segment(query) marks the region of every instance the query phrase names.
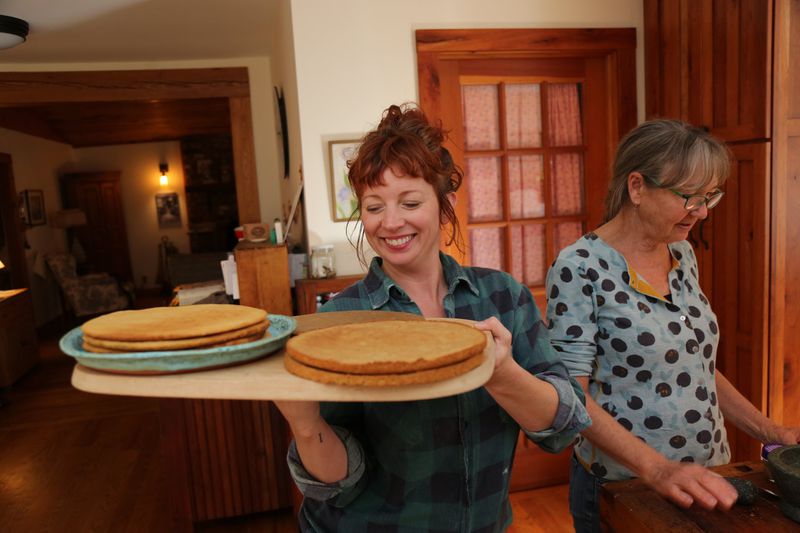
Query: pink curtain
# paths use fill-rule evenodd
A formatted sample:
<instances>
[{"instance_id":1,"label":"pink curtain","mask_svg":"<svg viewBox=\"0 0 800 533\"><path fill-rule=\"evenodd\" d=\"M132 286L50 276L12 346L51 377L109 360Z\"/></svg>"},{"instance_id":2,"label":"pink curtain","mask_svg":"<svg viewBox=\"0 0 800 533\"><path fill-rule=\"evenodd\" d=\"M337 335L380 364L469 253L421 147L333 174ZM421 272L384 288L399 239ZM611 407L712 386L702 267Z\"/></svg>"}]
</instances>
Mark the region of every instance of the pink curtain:
<instances>
[{"instance_id":1,"label":"pink curtain","mask_svg":"<svg viewBox=\"0 0 800 533\"><path fill-rule=\"evenodd\" d=\"M466 150L488 150L500 148L499 127L498 87L494 85L464 85L462 89L462 109L464 120L464 137Z\"/></svg>"},{"instance_id":2,"label":"pink curtain","mask_svg":"<svg viewBox=\"0 0 800 533\"><path fill-rule=\"evenodd\" d=\"M549 141L551 146L574 146L582 144L582 130L578 84L547 84L548 110Z\"/></svg>"},{"instance_id":3,"label":"pink curtain","mask_svg":"<svg viewBox=\"0 0 800 533\"><path fill-rule=\"evenodd\" d=\"M494 157L467 158L465 177L469 201L468 210L469 222L497 221L503 219L502 184L500 158Z\"/></svg>"},{"instance_id":4,"label":"pink curtain","mask_svg":"<svg viewBox=\"0 0 800 533\"><path fill-rule=\"evenodd\" d=\"M543 161L543 157L539 155L531 155L527 156L508 156L509 197L509 209L511 219L530 218L536 218L545 216Z\"/></svg>"},{"instance_id":5,"label":"pink curtain","mask_svg":"<svg viewBox=\"0 0 800 533\"><path fill-rule=\"evenodd\" d=\"M510 84L505 86L506 147L510 149L537 147L542 146L541 135L542 137L540 84Z\"/></svg>"},{"instance_id":6,"label":"pink curtain","mask_svg":"<svg viewBox=\"0 0 800 533\"><path fill-rule=\"evenodd\" d=\"M572 244L582 236L583 232L582 222L567 222L565 223L559 223L554 226L554 243L556 255L564 248Z\"/></svg>"},{"instance_id":7,"label":"pink curtain","mask_svg":"<svg viewBox=\"0 0 800 533\"><path fill-rule=\"evenodd\" d=\"M470 253L472 265L500 270L504 270L504 259L503 232L502 228L481 228L470 230Z\"/></svg>"},{"instance_id":8,"label":"pink curtain","mask_svg":"<svg viewBox=\"0 0 800 533\"><path fill-rule=\"evenodd\" d=\"M583 159L581 154L575 153L564 153L554 155L551 160L552 190L552 213L556 215L570 215L583 213Z\"/></svg>"}]
</instances>

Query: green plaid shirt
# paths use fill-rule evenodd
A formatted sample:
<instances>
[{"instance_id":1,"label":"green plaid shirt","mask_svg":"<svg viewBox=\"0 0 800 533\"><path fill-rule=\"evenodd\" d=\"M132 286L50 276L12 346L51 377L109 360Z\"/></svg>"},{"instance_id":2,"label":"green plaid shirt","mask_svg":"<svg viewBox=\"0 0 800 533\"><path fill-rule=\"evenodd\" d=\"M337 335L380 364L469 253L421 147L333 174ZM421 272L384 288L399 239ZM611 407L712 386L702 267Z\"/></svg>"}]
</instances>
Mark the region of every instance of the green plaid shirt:
<instances>
[{"instance_id":1,"label":"green plaid shirt","mask_svg":"<svg viewBox=\"0 0 800 533\"><path fill-rule=\"evenodd\" d=\"M508 494L511 467L520 427L483 388L455 396L414 402L322 403L322 415L341 437L348 452L348 477L334 484L323 484L313 479L303 468L293 442L289 449L289 464L292 475L305 498L299 516L301 530L319 532L496 532L505 530L512 520ZM552 428L539 432L526 432L527 436L548 452L558 452L570 445L578 432L590 424L580 387L570 376L551 347L530 291L504 272L481 268L462 268L448 255L440 254L448 289L444 302L446 316L478 321L495 315L513 335L513 357L524 368L552 384L558 392L559 405ZM414 301L382 271L380 259L375 258L366 277L337 295L321 311L382 310L421 314Z\"/></svg>"}]
</instances>

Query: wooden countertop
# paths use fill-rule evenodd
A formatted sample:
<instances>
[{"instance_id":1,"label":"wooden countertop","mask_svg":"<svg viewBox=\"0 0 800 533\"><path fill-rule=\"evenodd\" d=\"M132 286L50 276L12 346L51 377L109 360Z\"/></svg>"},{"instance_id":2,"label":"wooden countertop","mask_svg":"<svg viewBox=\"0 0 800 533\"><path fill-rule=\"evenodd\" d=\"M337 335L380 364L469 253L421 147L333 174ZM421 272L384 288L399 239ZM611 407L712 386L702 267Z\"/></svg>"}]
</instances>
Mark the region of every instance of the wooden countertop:
<instances>
[{"instance_id":1,"label":"wooden countertop","mask_svg":"<svg viewBox=\"0 0 800 533\"><path fill-rule=\"evenodd\" d=\"M73 371L72 383L75 388L88 392L117 395L174 398L245 400L305 400L328 401L403 401L436 398L457 394L480 387L490 378L494 364L494 343L488 342L485 362L475 369L455 378L428 384L387 387L364 387L329 385L307 380L286 372L283 363L284 349L252 362L220 369L168 375L147 376L111 374L91 369L78 364ZM405 313L364 311L350 311L295 316L298 325L294 334L343 324L379 320L422 320L419 316Z\"/></svg>"},{"instance_id":2,"label":"wooden countertop","mask_svg":"<svg viewBox=\"0 0 800 533\"><path fill-rule=\"evenodd\" d=\"M628 532L678 532L683 533L706 532L744 533L761 532L800 532L800 524L792 521L779 510L777 498L759 491L755 505L736 505L728 512L703 510L694 506L686 511L670 503L637 479L633 480L605 483L601 493L601 520L605 531ZM776 484L770 481L765 465L760 462L745 462L713 467L712 470L723 476L747 479L757 485L779 495Z\"/></svg>"}]
</instances>

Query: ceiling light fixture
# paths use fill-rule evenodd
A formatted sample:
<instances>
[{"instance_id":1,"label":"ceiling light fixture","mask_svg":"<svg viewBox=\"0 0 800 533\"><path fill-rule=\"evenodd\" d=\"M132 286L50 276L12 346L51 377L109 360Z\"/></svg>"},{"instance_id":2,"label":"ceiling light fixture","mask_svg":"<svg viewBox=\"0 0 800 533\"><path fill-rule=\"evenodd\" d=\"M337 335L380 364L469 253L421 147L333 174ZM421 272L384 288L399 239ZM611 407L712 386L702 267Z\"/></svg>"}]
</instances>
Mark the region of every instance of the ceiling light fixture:
<instances>
[{"instance_id":1,"label":"ceiling light fixture","mask_svg":"<svg viewBox=\"0 0 800 533\"><path fill-rule=\"evenodd\" d=\"M25 41L29 31L29 26L26 21L13 17L4 15L0 15L0 49L4 49L11 48Z\"/></svg>"}]
</instances>

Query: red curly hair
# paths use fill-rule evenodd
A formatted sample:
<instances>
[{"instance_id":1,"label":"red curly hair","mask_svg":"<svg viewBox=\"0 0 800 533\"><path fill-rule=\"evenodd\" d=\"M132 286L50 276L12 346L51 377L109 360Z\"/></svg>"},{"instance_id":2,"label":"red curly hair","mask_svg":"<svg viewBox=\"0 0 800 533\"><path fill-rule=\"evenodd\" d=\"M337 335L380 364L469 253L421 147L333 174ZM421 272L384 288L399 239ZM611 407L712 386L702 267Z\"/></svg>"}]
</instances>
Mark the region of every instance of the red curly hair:
<instances>
[{"instance_id":1,"label":"red curly hair","mask_svg":"<svg viewBox=\"0 0 800 533\"><path fill-rule=\"evenodd\" d=\"M422 178L432 186L437 196L442 227L449 225L450 229L447 244L455 243L458 249L462 251L462 246L458 223L453 206L446 196L450 193L457 191L463 181L463 172L454 162L448 150L442 146L447 134L439 125L432 125L422 111L415 104L404 104L400 106L393 105L386 109L378 126L364 136L353 159L346 162L349 169L348 178L357 199L357 208L350 217L351 222L358 218L361 208L361 200L365 189L383 185L383 172L389 167L396 175ZM362 225L355 245L360 261L366 265L363 250L363 229Z\"/></svg>"}]
</instances>

